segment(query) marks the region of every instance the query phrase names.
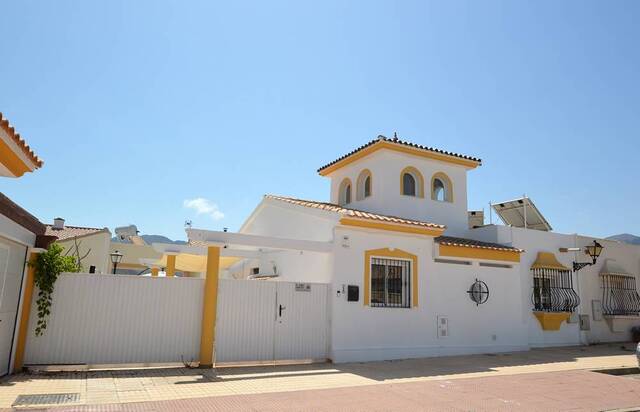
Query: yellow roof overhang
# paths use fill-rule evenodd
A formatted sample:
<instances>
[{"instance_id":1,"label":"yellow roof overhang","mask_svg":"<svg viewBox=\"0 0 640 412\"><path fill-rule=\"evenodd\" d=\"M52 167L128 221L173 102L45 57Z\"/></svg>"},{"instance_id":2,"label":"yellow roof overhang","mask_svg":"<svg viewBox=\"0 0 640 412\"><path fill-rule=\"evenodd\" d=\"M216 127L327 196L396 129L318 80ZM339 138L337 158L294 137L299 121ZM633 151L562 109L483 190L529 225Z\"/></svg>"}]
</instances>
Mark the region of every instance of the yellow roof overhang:
<instances>
[{"instance_id":1,"label":"yellow roof overhang","mask_svg":"<svg viewBox=\"0 0 640 412\"><path fill-rule=\"evenodd\" d=\"M550 252L538 252L538 254L535 262L532 264L531 269L550 269L567 271L572 270L559 262L554 254Z\"/></svg>"},{"instance_id":2,"label":"yellow roof overhang","mask_svg":"<svg viewBox=\"0 0 640 412\"><path fill-rule=\"evenodd\" d=\"M439 256L444 257L469 258L472 259L497 261L514 262L520 262L520 257L521 251L517 250L499 250L486 248L472 247L461 245L454 245L438 244L438 248Z\"/></svg>"},{"instance_id":3,"label":"yellow roof overhang","mask_svg":"<svg viewBox=\"0 0 640 412\"><path fill-rule=\"evenodd\" d=\"M341 225L380 230L431 236L441 236L444 232L445 228L423 226L417 225L402 224L390 223L368 219L361 219L344 217L339 220Z\"/></svg>"},{"instance_id":4,"label":"yellow roof overhang","mask_svg":"<svg viewBox=\"0 0 640 412\"><path fill-rule=\"evenodd\" d=\"M0 176L15 177L20 177L28 172L32 172L42 166L43 162L35 154L31 149L4 117L0 112Z\"/></svg>"}]
</instances>

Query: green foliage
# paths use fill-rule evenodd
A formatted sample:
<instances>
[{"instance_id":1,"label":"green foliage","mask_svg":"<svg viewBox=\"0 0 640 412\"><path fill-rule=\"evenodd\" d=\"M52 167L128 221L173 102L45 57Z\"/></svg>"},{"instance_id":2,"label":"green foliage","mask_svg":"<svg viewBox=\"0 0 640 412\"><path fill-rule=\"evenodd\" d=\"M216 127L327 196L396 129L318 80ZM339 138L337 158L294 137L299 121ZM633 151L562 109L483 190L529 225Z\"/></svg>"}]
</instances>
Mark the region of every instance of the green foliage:
<instances>
[{"instance_id":1,"label":"green foliage","mask_svg":"<svg viewBox=\"0 0 640 412\"><path fill-rule=\"evenodd\" d=\"M38 315L37 325L35 330L36 336L41 336L46 328L52 302L52 296L55 283L60 273L67 272L79 272L80 268L76 260L73 256L67 256L63 255L64 248L56 243L52 243L46 251L37 255L35 261L29 262L29 265L35 268L34 282L39 290L37 301Z\"/></svg>"}]
</instances>

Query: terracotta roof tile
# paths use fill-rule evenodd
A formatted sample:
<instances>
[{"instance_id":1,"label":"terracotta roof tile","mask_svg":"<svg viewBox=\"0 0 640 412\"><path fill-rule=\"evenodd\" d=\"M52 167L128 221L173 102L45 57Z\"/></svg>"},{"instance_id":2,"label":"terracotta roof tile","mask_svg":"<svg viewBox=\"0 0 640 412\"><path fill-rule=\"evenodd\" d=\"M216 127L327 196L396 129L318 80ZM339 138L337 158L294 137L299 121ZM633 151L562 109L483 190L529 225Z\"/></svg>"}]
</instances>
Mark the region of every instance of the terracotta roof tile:
<instances>
[{"instance_id":1,"label":"terracotta roof tile","mask_svg":"<svg viewBox=\"0 0 640 412\"><path fill-rule=\"evenodd\" d=\"M506 251L512 251L521 253L525 251L524 250L496 243L485 242L476 240L456 237L446 236L440 236L435 238L434 241L443 245L464 247L484 249Z\"/></svg>"},{"instance_id":2,"label":"terracotta roof tile","mask_svg":"<svg viewBox=\"0 0 640 412\"><path fill-rule=\"evenodd\" d=\"M22 139L19 133L16 133L15 128L11 126L7 119L3 117L3 115L0 111L0 126L16 144L31 161L35 164L36 168L41 168L44 162L39 158L25 141L26 140Z\"/></svg>"},{"instance_id":3,"label":"terracotta roof tile","mask_svg":"<svg viewBox=\"0 0 640 412\"><path fill-rule=\"evenodd\" d=\"M286 202L291 204L338 213L344 217L349 217L370 220L381 221L391 223L431 228L444 230L447 226L438 224L416 220L408 219L392 216L379 214L353 209L343 207L339 205L331 203L306 200L273 195L265 195L265 198Z\"/></svg>"},{"instance_id":4,"label":"terracotta roof tile","mask_svg":"<svg viewBox=\"0 0 640 412\"><path fill-rule=\"evenodd\" d=\"M56 229L51 225L47 225L45 234L51 236L56 236L60 240L65 240L97 233L102 232L109 232L108 228L99 228L85 227L71 226L65 225L63 229Z\"/></svg>"},{"instance_id":5,"label":"terracotta roof tile","mask_svg":"<svg viewBox=\"0 0 640 412\"><path fill-rule=\"evenodd\" d=\"M480 158L465 155L425 146L401 140L398 137L390 138L381 135L376 139L372 140L369 142L342 156L335 160L321 167L317 171L319 172L371 146L381 141L389 142L422 150L462 159L467 160L481 164L482 162Z\"/></svg>"}]
</instances>

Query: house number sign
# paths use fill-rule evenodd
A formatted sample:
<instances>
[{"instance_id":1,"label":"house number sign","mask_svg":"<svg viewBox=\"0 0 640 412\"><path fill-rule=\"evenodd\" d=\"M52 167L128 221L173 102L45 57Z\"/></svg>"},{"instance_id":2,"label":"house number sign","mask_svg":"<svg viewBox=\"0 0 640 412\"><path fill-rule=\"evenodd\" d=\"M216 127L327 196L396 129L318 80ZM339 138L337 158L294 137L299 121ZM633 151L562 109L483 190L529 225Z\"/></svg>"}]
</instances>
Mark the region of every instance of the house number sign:
<instances>
[{"instance_id":1,"label":"house number sign","mask_svg":"<svg viewBox=\"0 0 640 412\"><path fill-rule=\"evenodd\" d=\"M295 286L295 291L298 292L310 292L311 290L311 284L307 283L296 283Z\"/></svg>"}]
</instances>

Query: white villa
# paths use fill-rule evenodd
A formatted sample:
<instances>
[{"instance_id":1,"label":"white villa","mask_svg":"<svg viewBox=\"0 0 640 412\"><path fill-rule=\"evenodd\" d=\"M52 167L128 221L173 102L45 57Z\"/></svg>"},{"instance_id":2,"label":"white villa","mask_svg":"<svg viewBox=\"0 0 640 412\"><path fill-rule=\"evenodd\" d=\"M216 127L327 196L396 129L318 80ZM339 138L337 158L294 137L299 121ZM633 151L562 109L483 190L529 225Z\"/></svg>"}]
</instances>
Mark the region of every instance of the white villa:
<instances>
[{"instance_id":1,"label":"white villa","mask_svg":"<svg viewBox=\"0 0 640 412\"><path fill-rule=\"evenodd\" d=\"M484 224L483 212L467 210L467 173L481 165L481 159L380 137L317 170L331 181L330 203L267 194L237 233L187 228L189 245L155 243L140 253L123 249L124 243L111 244L133 269L151 269L151 277L106 274L108 233L103 235L100 260L93 264L96 273L61 274L56 283L47 331L41 337L34 334L37 312L32 270L24 272L19 327L15 330L16 355L8 370L47 365L76 365L79 369L112 364L163 365L196 361L202 368L225 364L312 361L350 362L528 350L533 347L578 345L629 340L631 327L640 324L640 301L636 279L640 269L640 247L574 234L557 234L527 197L492 205L506 225ZM49 228L64 242L65 227ZM13 299L11 317L17 316ZM157 276L162 267L167 276Z\"/></svg>"},{"instance_id":2,"label":"white villa","mask_svg":"<svg viewBox=\"0 0 640 412\"><path fill-rule=\"evenodd\" d=\"M330 283L330 357L334 362L374 360L524 350L531 347L569 345L628 340L631 326L640 324L640 298L637 292L636 277L640 270L640 247L598 239L601 253L595 264L572 271L573 262L593 262L586 251L596 238L521 227L494 225L471 226L467 203L467 173L481 165L480 159L381 136L319 169L320 175L331 179L331 203L267 195L239 230L240 234L331 243L330 251L286 250L265 254L259 259L244 259L228 268L225 277L270 279L282 281ZM208 239L194 230L188 230L192 246ZM532 223L536 210L530 209Z\"/></svg>"}]
</instances>

